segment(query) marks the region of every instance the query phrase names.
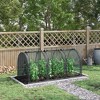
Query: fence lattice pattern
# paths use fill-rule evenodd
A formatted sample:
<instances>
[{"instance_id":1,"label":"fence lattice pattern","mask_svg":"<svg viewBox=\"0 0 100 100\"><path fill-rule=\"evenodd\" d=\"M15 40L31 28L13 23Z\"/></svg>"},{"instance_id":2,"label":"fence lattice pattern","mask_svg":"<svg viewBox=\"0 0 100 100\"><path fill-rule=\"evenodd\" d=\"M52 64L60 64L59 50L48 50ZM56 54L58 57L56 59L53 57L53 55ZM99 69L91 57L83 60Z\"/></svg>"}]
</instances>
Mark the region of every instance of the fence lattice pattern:
<instances>
[{"instance_id":1,"label":"fence lattice pattern","mask_svg":"<svg viewBox=\"0 0 100 100\"><path fill-rule=\"evenodd\" d=\"M63 45L68 45L81 44L86 44L86 35L85 31L83 32L60 32L46 33L43 35L45 36L44 39L44 46L50 46Z\"/></svg>"},{"instance_id":2,"label":"fence lattice pattern","mask_svg":"<svg viewBox=\"0 0 100 100\"><path fill-rule=\"evenodd\" d=\"M78 31L79 30L75 31L47 31L49 32L44 31L44 46L55 46L59 45L57 46L66 45L73 45L86 44L87 40L86 30L85 32L85 30L81 31L82 30ZM40 34L42 34L38 31L36 32L27 32L23 33L25 32L19 33L20 32L12 33L1 33L0 36L0 48L7 48L22 47L39 47L40 45ZM94 30L90 31L89 38L89 43L91 44L96 43L100 43L100 31L92 31Z\"/></svg>"},{"instance_id":3,"label":"fence lattice pattern","mask_svg":"<svg viewBox=\"0 0 100 100\"><path fill-rule=\"evenodd\" d=\"M100 31L91 31L89 35L89 43L92 44L96 43L100 43Z\"/></svg>"},{"instance_id":4,"label":"fence lattice pattern","mask_svg":"<svg viewBox=\"0 0 100 100\"><path fill-rule=\"evenodd\" d=\"M37 33L13 33L15 34L11 33L13 34L0 34L0 47L3 48L12 47L10 48L17 47L34 47L39 46L39 34Z\"/></svg>"},{"instance_id":5,"label":"fence lattice pattern","mask_svg":"<svg viewBox=\"0 0 100 100\"><path fill-rule=\"evenodd\" d=\"M96 47L100 48L100 30L91 30L87 28L87 30L80 30L62 31L43 31L43 29L39 30L41 31L24 32L0 32L0 66L16 66L17 62L16 61L17 58L19 53L23 51L30 50L28 51L34 50L39 48L40 50L49 49L56 49L57 47L61 48L63 47L68 49L71 48L76 48L80 54L85 58L89 50L94 49Z\"/></svg>"}]
</instances>

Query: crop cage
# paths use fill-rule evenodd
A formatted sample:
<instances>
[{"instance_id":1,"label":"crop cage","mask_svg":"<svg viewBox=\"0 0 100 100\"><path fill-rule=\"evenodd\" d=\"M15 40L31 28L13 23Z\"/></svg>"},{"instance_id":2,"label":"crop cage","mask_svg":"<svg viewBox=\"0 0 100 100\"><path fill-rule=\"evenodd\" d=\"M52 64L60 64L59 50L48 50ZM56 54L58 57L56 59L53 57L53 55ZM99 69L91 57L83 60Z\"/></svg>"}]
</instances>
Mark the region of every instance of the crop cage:
<instances>
[{"instance_id":1,"label":"crop cage","mask_svg":"<svg viewBox=\"0 0 100 100\"><path fill-rule=\"evenodd\" d=\"M82 75L82 65L81 58L78 52L76 51L78 50L72 49L62 49L58 50L53 50L37 51L30 51L22 52L18 55L17 66L17 76L16 78L21 81L25 83L26 84L33 82L41 81L46 80L55 79L71 77Z\"/></svg>"}]
</instances>

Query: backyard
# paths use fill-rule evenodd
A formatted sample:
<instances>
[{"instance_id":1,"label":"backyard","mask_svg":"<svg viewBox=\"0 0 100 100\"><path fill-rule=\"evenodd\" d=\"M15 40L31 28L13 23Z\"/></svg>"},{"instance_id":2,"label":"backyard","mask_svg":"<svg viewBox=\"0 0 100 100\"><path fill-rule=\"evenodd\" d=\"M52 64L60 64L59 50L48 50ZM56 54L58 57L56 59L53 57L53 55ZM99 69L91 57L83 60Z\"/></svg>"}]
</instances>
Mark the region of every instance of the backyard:
<instances>
[{"instance_id":1,"label":"backyard","mask_svg":"<svg viewBox=\"0 0 100 100\"><path fill-rule=\"evenodd\" d=\"M14 75L17 73L15 72L13 73L5 74L1 74L0 77L0 100L78 100L78 97L76 97L60 89L56 86L51 85L42 87L34 88L29 89L25 88L19 84L10 79L9 76ZM75 84L82 87L92 91L95 93L100 95L100 66L83 66L83 73L88 75L89 79L87 80L82 81L78 82L75 82Z\"/></svg>"},{"instance_id":2,"label":"backyard","mask_svg":"<svg viewBox=\"0 0 100 100\"><path fill-rule=\"evenodd\" d=\"M14 73L9 73L11 74L4 74L0 75L0 100L78 100L78 98L72 95L71 95L60 89L55 86L48 86L36 88L29 89L25 88L19 84L10 79L9 76L14 75Z\"/></svg>"},{"instance_id":3,"label":"backyard","mask_svg":"<svg viewBox=\"0 0 100 100\"><path fill-rule=\"evenodd\" d=\"M100 0L83 0L67 0L0 0L0 100L92 100L100 100ZM20 82L25 85L29 85L32 83L37 82L38 88L33 84L31 84L35 87L30 88L26 88L18 83L14 81L14 79ZM47 82L42 82L43 86L39 88L39 83L40 85L42 80ZM51 84L51 81L55 82L55 84ZM12 80L10 76L14 76ZM50 84L48 86L48 79ZM46 87L44 83L47 83Z\"/></svg>"}]
</instances>

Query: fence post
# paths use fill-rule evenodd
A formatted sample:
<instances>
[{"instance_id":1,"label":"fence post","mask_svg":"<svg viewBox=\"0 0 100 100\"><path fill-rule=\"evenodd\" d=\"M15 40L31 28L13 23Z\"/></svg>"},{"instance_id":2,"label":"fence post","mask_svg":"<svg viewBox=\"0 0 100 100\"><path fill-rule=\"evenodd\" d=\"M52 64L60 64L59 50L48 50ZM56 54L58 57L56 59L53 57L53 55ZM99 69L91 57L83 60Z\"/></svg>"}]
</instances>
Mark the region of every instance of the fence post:
<instances>
[{"instance_id":1,"label":"fence post","mask_svg":"<svg viewBox=\"0 0 100 100\"><path fill-rule=\"evenodd\" d=\"M40 28L40 50L43 51L44 49L44 28Z\"/></svg>"},{"instance_id":2,"label":"fence post","mask_svg":"<svg viewBox=\"0 0 100 100\"><path fill-rule=\"evenodd\" d=\"M73 44L75 49L76 49L75 37L74 32L72 36L73 40Z\"/></svg>"},{"instance_id":3,"label":"fence post","mask_svg":"<svg viewBox=\"0 0 100 100\"><path fill-rule=\"evenodd\" d=\"M90 28L91 27L87 26L86 31L86 54L88 58L89 48L89 38Z\"/></svg>"}]
</instances>

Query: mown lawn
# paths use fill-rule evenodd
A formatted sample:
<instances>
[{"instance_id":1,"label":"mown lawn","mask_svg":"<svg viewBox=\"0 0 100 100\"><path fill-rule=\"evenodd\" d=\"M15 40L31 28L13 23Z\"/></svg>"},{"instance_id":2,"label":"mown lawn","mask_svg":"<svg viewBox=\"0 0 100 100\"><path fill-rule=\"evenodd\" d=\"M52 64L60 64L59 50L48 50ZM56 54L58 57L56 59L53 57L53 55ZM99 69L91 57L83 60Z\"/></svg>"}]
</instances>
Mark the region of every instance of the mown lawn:
<instances>
[{"instance_id":1,"label":"mown lawn","mask_svg":"<svg viewBox=\"0 0 100 100\"><path fill-rule=\"evenodd\" d=\"M48 86L36 88L28 89L25 88L19 84L13 81L8 77L13 74L3 74L1 75L0 76L0 100L79 100L78 98L72 95L71 95L60 89L55 86Z\"/></svg>"},{"instance_id":2,"label":"mown lawn","mask_svg":"<svg viewBox=\"0 0 100 100\"><path fill-rule=\"evenodd\" d=\"M81 87L85 88L94 92L95 93L100 95L100 66L83 66L83 73L88 75L89 79L87 80L76 82L74 83L77 85Z\"/></svg>"}]
</instances>

